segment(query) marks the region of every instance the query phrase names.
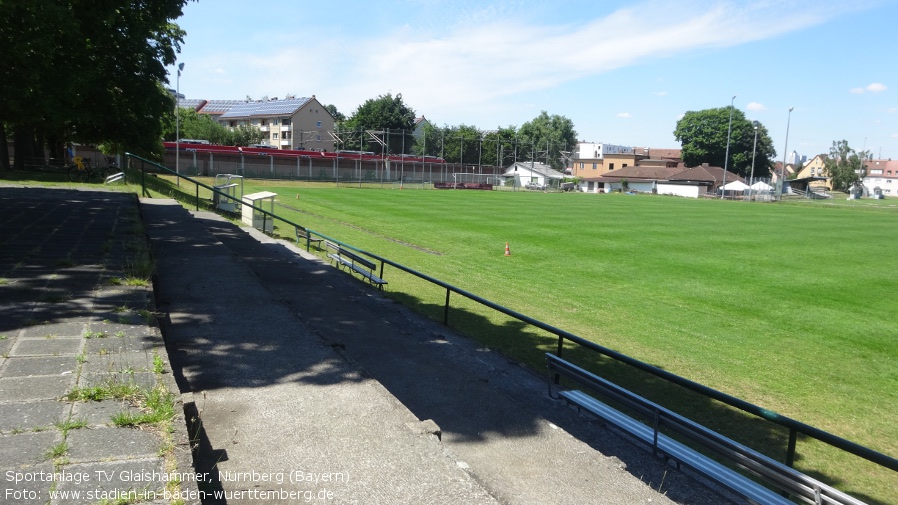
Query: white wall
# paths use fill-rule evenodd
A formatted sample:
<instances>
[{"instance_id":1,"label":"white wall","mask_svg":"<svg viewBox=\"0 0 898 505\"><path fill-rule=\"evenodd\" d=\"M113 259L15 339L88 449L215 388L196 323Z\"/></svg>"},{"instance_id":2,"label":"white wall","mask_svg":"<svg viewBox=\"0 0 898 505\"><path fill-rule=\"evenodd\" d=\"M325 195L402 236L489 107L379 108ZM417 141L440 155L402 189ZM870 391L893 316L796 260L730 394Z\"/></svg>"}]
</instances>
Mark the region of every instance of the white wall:
<instances>
[{"instance_id":1,"label":"white wall","mask_svg":"<svg viewBox=\"0 0 898 505\"><path fill-rule=\"evenodd\" d=\"M659 182L657 188L658 194L672 195L685 197L698 198L702 187L695 185L681 185L667 184Z\"/></svg>"}]
</instances>

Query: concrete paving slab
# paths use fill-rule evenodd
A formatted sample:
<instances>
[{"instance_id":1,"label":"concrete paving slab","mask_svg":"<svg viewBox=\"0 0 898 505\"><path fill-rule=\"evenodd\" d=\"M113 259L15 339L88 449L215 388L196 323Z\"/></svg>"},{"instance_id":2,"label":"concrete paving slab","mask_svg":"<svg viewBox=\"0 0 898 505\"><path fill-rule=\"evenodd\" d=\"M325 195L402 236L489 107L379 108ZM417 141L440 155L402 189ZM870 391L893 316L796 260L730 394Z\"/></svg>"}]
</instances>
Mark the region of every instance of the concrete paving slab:
<instances>
[{"instance_id":1,"label":"concrete paving slab","mask_svg":"<svg viewBox=\"0 0 898 505\"><path fill-rule=\"evenodd\" d=\"M62 323L53 323L45 325L24 328L20 337L23 339L40 339L47 338L48 335L54 337L68 337L79 338L83 336L85 324L80 322L73 323L66 322Z\"/></svg>"},{"instance_id":2,"label":"concrete paving slab","mask_svg":"<svg viewBox=\"0 0 898 505\"><path fill-rule=\"evenodd\" d=\"M71 418L77 420L85 420L90 427L105 426L111 426L113 417L122 412L127 412L135 414L141 412L132 406L127 402L120 400L104 400L102 401L76 402L72 407Z\"/></svg>"},{"instance_id":3,"label":"concrete paving slab","mask_svg":"<svg viewBox=\"0 0 898 505\"><path fill-rule=\"evenodd\" d=\"M101 374L108 373L129 375L140 372L153 372L153 354L151 350L146 351L120 352L101 354L91 354L87 355L82 366L82 374Z\"/></svg>"},{"instance_id":4,"label":"concrete paving slab","mask_svg":"<svg viewBox=\"0 0 898 505\"><path fill-rule=\"evenodd\" d=\"M0 470L1 475L0 480L0 494L5 505L32 505L49 503L49 491L55 483L46 476L53 473L54 468L52 463L47 462L39 465L11 470ZM12 472L11 478L8 472Z\"/></svg>"},{"instance_id":5,"label":"concrete paving slab","mask_svg":"<svg viewBox=\"0 0 898 505\"><path fill-rule=\"evenodd\" d=\"M156 377L153 373L147 372L137 372L131 373L127 372L118 372L82 373L78 381L78 387L84 388L97 387L103 387L115 384L121 384L132 385L144 389L151 389L156 383Z\"/></svg>"},{"instance_id":6,"label":"concrete paving slab","mask_svg":"<svg viewBox=\"0 0 898 505\"><path fill-rule=\"evenodd\" d=\"M0 436L0 467L13 469L24 468L52 460L48 454L55 445L63 441L61 434L58 430L47 430L49 431L19 433Z\"/></svg>"},{"instance_id":7,"label":"concrete paving slab","mask_svg":"<svg viewBox=\"0 0 898 505\"><path fill-rule=\"evenodd\" d=\"M53 505L84 505L100 503L139 503L150 502L163 497L166 483L161 477L165 472L163 462L159 457L139 460L72 464L66 466L66 471L86 476L81 482L73 481L61 482L58 487L58 498L50 502ZM166 500L162 503L169 503L173 500Z\"/></svg>"},{"instance_id":8,"label":"concrete paving slab","mask_svg":"<svg viewBox=\"0 0 898 505\"><path fill-rule=\"evenodd\" d=\"M72 405L55 400L42 400L40 401L5 403L0 403L0 433L9 433L13 431L28 431L36 429L51 429L55 424L68 418Z\"/></svg>"},{"instance_id":9,"label":"concrete paving slab","mask_svg":"<svg viewBox=\"0 0 898 505\"><path fill-rule=\"evenodd\" d=\"M91 429L81 429L69 431L67 441L69 445L68 458L73 462L99 461L111 459L136 459L156 456L161 446L161 441L153 432L136 429L98 428Z\"/></svg>"},{"instance_id":10,"label":"concrete paving slab","mask_svg":"<svg viewBox=\"0 0 898 505\"><path fill-rule=\"evenodd\" d=\"M79 338L55 338L33 339L23 339L17 342L11 351L9 356L76 356L82 352L84 345L83 339Z\"/></svg>"},{"instance_id":11,"label":"concrete paving slab","mask_svg":"<svg viewBox=\"0 0 898 505\"><path fill-rule=\"evenodd\" d=\"M79 363L72 356L52 356L18 357L10 357L8 361L0 370L0 377L21 377L55 375L70 374L76 372Z\"/></svg>"},{"instance_id":12,"label":"concrete paving slab","mask_svg":"<svg viewBox=\"0 0 898 505\"><path fill-rule=\"evenodd\" d=\"M27 377L0 378L0 402L15 402L35 400L47 400L59 398L66 394L75 383L75 374L68 375Z\"/></svg>"},{"instance_id":13,"label":"concrete paving slab","mask_svg":"<svg viewBox=\"0 0 898 505\"><path fill-rule=\"evenodd\" d=\"M114 354L128 352L152 352L155 350L165 349L158 335L144 335L132 337L115 337L103 339L89 339L86 344L85 351L86 354Z\"/></svg>"}]
</instances>

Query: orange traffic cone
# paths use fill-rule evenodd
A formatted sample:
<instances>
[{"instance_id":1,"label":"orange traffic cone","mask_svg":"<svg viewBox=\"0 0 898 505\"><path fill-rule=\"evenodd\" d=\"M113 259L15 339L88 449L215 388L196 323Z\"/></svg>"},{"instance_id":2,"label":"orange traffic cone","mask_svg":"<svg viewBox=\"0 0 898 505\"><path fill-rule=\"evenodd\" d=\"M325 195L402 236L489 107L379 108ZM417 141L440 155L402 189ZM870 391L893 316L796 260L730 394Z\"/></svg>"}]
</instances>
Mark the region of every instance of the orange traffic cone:
<instances>
[{"instance_id":1,"label":"orange traffic cone","mask_svg":"<svg viewBox=\"0 0 898 505\"><path fill-rule=\"evenodd\" d=\"M506 242L505 251L504 255L506 256L510 256L511 255L508 242Z\"/></svg>"}]
</instances>

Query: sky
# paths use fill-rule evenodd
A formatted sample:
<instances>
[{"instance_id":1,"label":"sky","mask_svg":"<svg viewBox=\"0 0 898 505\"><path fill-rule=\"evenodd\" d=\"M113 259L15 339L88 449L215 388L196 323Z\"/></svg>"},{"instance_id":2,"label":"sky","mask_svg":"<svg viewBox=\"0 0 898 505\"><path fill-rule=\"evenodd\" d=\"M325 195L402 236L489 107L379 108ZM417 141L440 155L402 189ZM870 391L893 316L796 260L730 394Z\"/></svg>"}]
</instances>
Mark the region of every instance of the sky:
<instances>
[{"instance_id":1,"label":"sky","mask_svg":"<svg viewBox=\"0 0 898 505\"><path fill-rule=\"evenodd\" d=\"M651 0L634 2L542 0L344 0L340 2L201 0L187 4L177 24L187 32L178 59L186 65L179 80L170 69L170 84L188 98L234 99L315 95L321 104L332 104L348 118L365 100L389 93L402 95L403 102L436 126L466 124L485 130L521 125L545 111L570 118L581 141L659 148L679 148L673 132L684 112L734 105L751 120L759 120L768 130L781 162L785 150L809 157L828 152L834 141L845 140L856 151L869 150L874 158L898 160L898 0L809 1Z\"/></svg>"}]
</instances>

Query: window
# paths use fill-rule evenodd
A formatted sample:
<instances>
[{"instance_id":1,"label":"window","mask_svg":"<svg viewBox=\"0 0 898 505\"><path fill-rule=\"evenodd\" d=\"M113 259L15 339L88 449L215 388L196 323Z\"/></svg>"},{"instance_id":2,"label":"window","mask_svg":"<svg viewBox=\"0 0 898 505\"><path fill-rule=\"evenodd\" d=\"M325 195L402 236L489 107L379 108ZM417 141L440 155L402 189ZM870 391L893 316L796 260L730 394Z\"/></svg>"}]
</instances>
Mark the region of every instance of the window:
<instances>
[{"instance_id":1,"label":"window","mask_svg":"<svg viewBox=\"0 0 898 505\"><path fill-rule=\"evenodd\" d=\"M580 169L584 169L585 165L584 161L583 163L582 161L580 164Z\"/></svg>"},{"instance_id":2,"label":"window","mask_svg":"<svg viewBox=\"0 0 898 505\"><path fill-rule=\"evenodd\" d=\"M594 170L597 169L597 165L598 165L597 163L593 163L592 165L592 169Z\"/></svg>"},{"instance_id":3,"label":"window","mask_svg":"<svg viewBox=\"0 0 898 505\"><path fill-rule=\"evenodd\" d=\"M291 123L291 119L289 118L283 118L281 121L281 125L285 126L289 126Z\"/></svg>"},{"instance_id":4,"label":"window","mask_svg":"<svg viewBox=\"0 0 898 505\"><path fill-rule=\"evenodd\" d=\"M614 169L614 163L609 163L609 171L615 170Z\"/></svg>"},{"instance_id":5,"label":"window","mask_svg":"<svg viewBox=\"0 0 898 505\"><path fill-rule=\"evenodd\" d=\"M285 140L289 140L291 137L291 132L287 131L285 131L284 133L283 131L281 138Z\"/></svg>"},{"instance_id":6,"label":"window","mask_svg":"<svg viewBox=\"0 0 898 505\"><path fill-rule=\"evenodd\" d=\"M319 129L322 125L322 122L321 121L317 121L316 125Z\"/></svg>"},{"instance_id":7,"label":"window","mask_svg":"<svg viewBox=\"0 0 898 505\"><path fill-rule=\"evenodd\" d=\"M623 164L622 167L622 168L626 168L628 166L627 164Z\"/></svg>"},{"instance_id":8,"label":"window","mask_svg":"<svg viewBox=\"0 0 898 505\"><path fill-rule=\"evenodd\" d=\"M272 139L274 140L278 140L278 135L280 134L276 133L272 133Z\"/></svg>"}]
</instances>

